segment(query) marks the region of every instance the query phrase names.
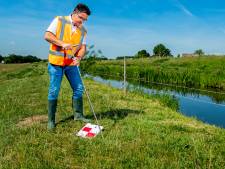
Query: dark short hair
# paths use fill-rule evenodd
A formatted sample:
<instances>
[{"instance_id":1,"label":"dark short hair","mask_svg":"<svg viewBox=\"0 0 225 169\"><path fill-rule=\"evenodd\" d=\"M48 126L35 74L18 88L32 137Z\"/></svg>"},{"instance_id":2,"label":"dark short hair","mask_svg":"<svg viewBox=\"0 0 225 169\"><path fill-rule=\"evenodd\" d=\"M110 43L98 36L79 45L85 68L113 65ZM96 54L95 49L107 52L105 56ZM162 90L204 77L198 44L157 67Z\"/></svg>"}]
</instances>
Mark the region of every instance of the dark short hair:
<instances>
[{"instance_id":1,"label":"dark short hair","mask_svg":"<svg viewBox=\"0 0 225 169\"><path fill-rule=\"evenodd\" d=\"M78 12L76 11L80 12L85 13L88 15L92 14L91 13L91 12L87 5L80 3L74 8L73 12Z\"/></svg>"}]
</instances>

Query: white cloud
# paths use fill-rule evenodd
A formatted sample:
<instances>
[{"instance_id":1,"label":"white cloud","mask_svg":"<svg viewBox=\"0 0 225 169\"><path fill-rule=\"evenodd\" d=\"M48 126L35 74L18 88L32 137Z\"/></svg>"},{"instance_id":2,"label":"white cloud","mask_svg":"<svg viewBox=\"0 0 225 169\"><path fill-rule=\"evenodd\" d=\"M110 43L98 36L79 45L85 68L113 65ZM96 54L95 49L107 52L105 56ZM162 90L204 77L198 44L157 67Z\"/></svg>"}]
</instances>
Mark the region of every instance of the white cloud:
<instances>
[{"instance_id":1,"label":"white cloud","mask_svg":"<svg viewBox=\"0 0 225 169\"><path fill-rule=\"evenodd\" d=\"M187 15L193 17L194 15L188 8L187 10L187 6L186 8L179 0L176 0L176 3L177 7Z\"/></svg>"}]
</instances>

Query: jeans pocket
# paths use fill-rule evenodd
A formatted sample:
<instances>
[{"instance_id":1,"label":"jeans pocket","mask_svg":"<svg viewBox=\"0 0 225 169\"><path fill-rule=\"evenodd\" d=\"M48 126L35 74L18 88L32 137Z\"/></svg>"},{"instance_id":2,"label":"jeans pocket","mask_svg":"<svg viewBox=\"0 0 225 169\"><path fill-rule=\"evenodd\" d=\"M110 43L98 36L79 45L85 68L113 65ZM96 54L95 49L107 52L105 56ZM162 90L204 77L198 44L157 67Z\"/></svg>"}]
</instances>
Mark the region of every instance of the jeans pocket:
<instances>
[{"instance_id":1,"label":"jeans pocket","mask_svg":"<svg viewBox=\"0 0 225 169\"><path fill-rule=\"evenodd\" d=\"M48 63L48 72L49 74L62 75L62 68L61 67L56 65L52 65L51 63Z\"/></svg>"}]
</instances>

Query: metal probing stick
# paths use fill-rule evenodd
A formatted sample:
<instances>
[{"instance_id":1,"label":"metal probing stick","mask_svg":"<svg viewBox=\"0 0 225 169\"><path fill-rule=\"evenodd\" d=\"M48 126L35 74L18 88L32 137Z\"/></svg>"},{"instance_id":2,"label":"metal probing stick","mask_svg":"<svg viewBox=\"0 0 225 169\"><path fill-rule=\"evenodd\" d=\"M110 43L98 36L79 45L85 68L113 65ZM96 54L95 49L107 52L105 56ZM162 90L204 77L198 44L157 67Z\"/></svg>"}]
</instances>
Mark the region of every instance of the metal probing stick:
<instances>
[{"instance_id":1,"label":"metal probing stick","mask_svg":"<svg viewBox=\"0 0 225 169\"><path fill-rule=\"evenodd\" d=\"M92 104L90 98L89 93L87 91L82 78L79 68L79 66L77 66L77 68L79 75L81 79L82 85L83 83L84 90L88 99L89 104L92 112L95 118L97 124L99 128L99 130L101 134L101 135L103 139L103 136L99 123L95 112Z\"/></svg>"}]
</instances>

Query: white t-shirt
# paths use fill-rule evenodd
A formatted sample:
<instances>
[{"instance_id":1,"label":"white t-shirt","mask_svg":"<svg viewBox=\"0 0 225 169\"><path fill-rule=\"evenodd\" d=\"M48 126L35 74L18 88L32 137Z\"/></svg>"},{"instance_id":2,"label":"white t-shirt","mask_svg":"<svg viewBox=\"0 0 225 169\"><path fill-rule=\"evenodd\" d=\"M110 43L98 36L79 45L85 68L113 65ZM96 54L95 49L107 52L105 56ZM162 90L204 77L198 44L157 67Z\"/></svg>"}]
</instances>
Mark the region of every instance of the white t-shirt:
<instances>
[{"instance_id":1,"label":"white t-shirt","mask_svg":"<svg viewBox=\"0 0 225 169\"><path fill-rule=\"evenodd\" d=\"M56 35L57 26L58 20L59 19L55 18L54 19L49 26L46 31L48 31ZM72 26L72 32L75 32L77 28L77 27L72 24L72 19L70 15L69 19L70 17L70 21ZM83 45L86 45L86 36L85 34L82 42Z\"/></svg>"}]
</instances>

